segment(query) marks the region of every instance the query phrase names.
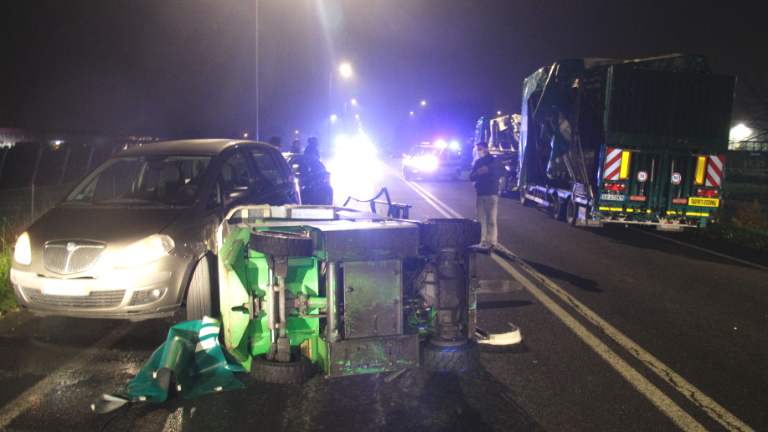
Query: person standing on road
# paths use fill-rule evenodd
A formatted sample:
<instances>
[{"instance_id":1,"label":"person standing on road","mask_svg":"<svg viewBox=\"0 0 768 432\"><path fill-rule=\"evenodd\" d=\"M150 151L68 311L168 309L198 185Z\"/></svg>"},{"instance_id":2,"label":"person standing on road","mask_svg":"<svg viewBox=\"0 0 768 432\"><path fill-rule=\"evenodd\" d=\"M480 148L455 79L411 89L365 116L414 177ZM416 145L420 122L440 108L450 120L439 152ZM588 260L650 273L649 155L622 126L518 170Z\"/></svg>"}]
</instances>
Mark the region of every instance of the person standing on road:
<instances>
[{"instance_id":1,"label":"person standing on road","mask_svg":"<svg viewBox=\"0 0 768 432\"><path fill-rule=\"evenodd\" d=\"M289 152L293 154L301 154L301 143L300 139L296 138L293 142Z\"/></svg>"},{"instance_id":2,"label":"person standing on road","mask_svg":"<svg viewBox=\"0 0 768 432\"><path fill-rule=\"evenodd\" d=\"M308 138L308 143L304 150L304 154L314 156L319 158L318 143L318 138L313 136Z\"/></svg>"},{"instance_id":3,"label":"person standing on road","mask_svg":"<svg viewBox=\"0 0 768 432\"><path fill-rule=\"evenodd\" d=\"M473 181L477 193L476 206L477 218L481 225L482 230L481 245L493 248L497 246L497 224L498 198L498 173L495 158L489 153L487 142L481 141L475 145L479 157L475 162L469 175L469 179Z\"/></svg>"},{"instance_id":4,"label":"person standing on road","mask_svg":"<svg viewBox=\"0 0 768 432\"><path fill-rule=\"evenodd\" d=\"M279 150L281 149L281 139L280 137L275 135L269 138L268 142L274 146Z\"/></svg>"}]
</instances>

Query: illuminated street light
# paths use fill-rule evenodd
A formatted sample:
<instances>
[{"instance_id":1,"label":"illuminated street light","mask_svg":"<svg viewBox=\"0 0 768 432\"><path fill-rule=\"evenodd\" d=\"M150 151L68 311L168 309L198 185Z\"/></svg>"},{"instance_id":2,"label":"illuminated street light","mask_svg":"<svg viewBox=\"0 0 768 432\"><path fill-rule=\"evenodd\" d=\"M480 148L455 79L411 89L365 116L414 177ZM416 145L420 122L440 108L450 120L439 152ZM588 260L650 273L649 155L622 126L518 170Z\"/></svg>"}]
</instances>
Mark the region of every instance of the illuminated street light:
<instances>
[{"instance_id":1,"label":"illuminated street light","mask_svg":"<svg viewBox=\"0 0 768 432\"><path fill-rule=\"evenodd\" d=\"M352 74L352 69L350 64L348 63L343 63L339 68L340 75L346 78L351 76Z\"/></svg>"},{"instance_id":2,"label":"illuminated street light","mask_svg":"<svg viewBox=\"0 0 768 432\"><path fill-rule=\"evenodd\" d=\"M335 115L331 115L332 109L333 102L332 104L333 97L332 88L334 71L332 68L329 74L329 94L328 105L329 109L328 113L329 117L328 130L328 145L330 149L331 132L332 124L335 119ZM338 70L341 77L347 78L352 75L352 66L348 63L344 63L339 66ZM346 107L346 101L345 103L345 109Z\"/></svg>"},{"instance_id":3,"label":"illuminated street light","mask_svg":"<svg viewBox=\"0 0 768 432\"><path fill-rule=\"evenodd\" d=\"M501 115L501 111L497 111L497 115Z\"/></svg>"},{"instance_id":4,"label":"illuminated street light","mask_svg":"<svg viewBox=\"0 0 768 432\"><path fill-rule=\"evenodd\" d=\"M742 123L732 128L730 133L730 137L732 141L743 141L749 137L753 134L753 130Z\"/></svg>"},{"instance_id":5,"label":"illuminated street light","mask_svg":"<svg viewBox=\"0 0 768 432\"><path fill-rule=\"evenodd\" d=\"M426 105L426 101L424 100L422 100L421 103L422 106L425 106Z\"/></svg>"},{"instance_id":6,"label":"illuminated street light","mask_svg":"<svg viewBox=\"0 0 768 432\"><path fill-rule=\"evenodd\" d=\"M300 132L297 130L294 132L297 134Z\"/></svg>"},{"instance_id":7,"label":"illuminated street light","mask_svg":"<svg viewBox=\"0 0 768 432\"><path fill-rule=\"evenodd\" d=\"M334 122L335 122L337 118L338 117L334 114L330 116L331 121Z\"/></svg>"},{"instance_id":8,"label":"illuminated street light","mask_svg":"<svg viewBox=\"0 0 768 432\"><path fill-rule=\"evenodd\" d=\"M355 117L357 119L359 119L359 114L356 114Z\"/></svg>"},{"instance_id":9,"label":"illuminated street light","mask_svg":"<svg viewBox=\"0 0 768 432\"><path fill-rule=\"evenodd\" d=\"M357 105L357 103L356 99L351 99L351 104L353 105Z\"/></svg>"},{"instance_id":10,"label":"illuminated street light","mask_svg":"<svg viewBox=\"0 0 768 432\"><path fill-rule=\"evenodd\" d=\"M248 133L246 133L242 136L245 138L248 138Z\"/></svg>"},{"instance_id":11,"label":"illuminated street light","mask_svg":"<svg viewBox=\"0 0 768 432\"><path fill-rule=\"evenodd\" d=\"M410 115L413 115L415 113L412 111L410 111Z\"/></svg>"}]
</instances>

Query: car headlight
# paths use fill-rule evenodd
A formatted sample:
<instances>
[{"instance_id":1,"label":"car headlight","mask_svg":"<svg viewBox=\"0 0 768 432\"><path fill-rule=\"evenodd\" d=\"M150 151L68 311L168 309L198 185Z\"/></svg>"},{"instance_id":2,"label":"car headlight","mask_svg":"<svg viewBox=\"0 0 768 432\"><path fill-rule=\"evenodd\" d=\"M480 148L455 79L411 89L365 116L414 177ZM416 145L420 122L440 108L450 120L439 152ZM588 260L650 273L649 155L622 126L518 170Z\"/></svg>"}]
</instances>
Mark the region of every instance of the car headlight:
<instances>
[{"instance_id":1,"label":"car headlight","mask_svg":"<svg viewBox=\"0 0 768 432\"><path fill-rule=\"evenodd\" d=\"M173 241L169 236L163 235L153 235L135 243L124 250L118 259L116 267L123 268L135 267L148 264L156 261L170 253L175 246Z\"/></svg>"},{"instance_id":2,"label":"car headlight","mask_svg":"<svg viewBox=\"0 0 768 432\"><path fill-rule=\"evenodd\" d=\"M31 249L29 237L26 231L20 235L16 243L14 251L14 260L20 264L27 265L31 264Z\"/></svg>"}]
</instances>

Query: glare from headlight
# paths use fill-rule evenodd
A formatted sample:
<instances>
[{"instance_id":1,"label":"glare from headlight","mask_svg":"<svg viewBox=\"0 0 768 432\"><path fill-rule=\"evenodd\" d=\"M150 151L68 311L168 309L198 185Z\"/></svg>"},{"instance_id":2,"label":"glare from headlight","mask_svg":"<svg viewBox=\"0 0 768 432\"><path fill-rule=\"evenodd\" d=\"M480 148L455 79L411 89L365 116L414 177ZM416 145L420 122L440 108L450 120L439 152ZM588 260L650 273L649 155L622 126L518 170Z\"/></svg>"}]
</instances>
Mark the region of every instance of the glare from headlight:
<instances>
[{"instance_id":1,"label":"glare from headlight","mask_svg":"<svg viewBox=\"0 0 768 432\"><path fill-rule=\"evenodd\" d=\"M412 164L419 169L423 171L431 172L436 170L438 166L438 161L436 157L432 156L421 156L417 157L413 157Z\"/></svg>"},{"instance_id":2,"label":"glare from headlight","mask_svg":"<svg viewBox=\"0 0 768 432\"><path fill-rule=\"evenodd\" d=\"M31 265L31 249L30 242L28 234L25 231L18 239L14 251L14 260L20 264L27 265Z\"/></svg>"},{"instance_id":3,"label":"glare from headlight","mask_svg":"<svg viewBox=\"0 0 768 432\"><path fill-rule=\"evenodd\" d=\"M148 264L156 261L168 254L175 246L173 240L169 237L165 235L153 235L133 244L123 251L119 258L116 267L123 268L135 267Z\"/></svg>"}]
</instances>

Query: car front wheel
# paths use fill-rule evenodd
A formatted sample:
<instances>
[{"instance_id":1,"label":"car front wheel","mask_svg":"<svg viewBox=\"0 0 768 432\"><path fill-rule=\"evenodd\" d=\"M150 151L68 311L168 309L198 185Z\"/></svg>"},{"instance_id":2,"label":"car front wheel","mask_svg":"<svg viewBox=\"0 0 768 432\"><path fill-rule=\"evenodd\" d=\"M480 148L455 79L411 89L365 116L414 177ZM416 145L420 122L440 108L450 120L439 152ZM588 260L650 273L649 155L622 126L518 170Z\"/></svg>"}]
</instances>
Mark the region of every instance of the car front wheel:
<instances>
[{"instance_id":1,"label":"car front wheel","mask_svg":"<svg viewBox=\"0 0 768 432\"><path fill-rule=\"evenodd\" d=\"M212 276L211 268L212 260L209 255L204 255L198 262L192 275L189 286L186 302L187 321L201 320L205 316L214 317L218 315L218 310L214 310L217 292L213 292L215 285L212 281Z\"/></svg>"}]
</instances>

